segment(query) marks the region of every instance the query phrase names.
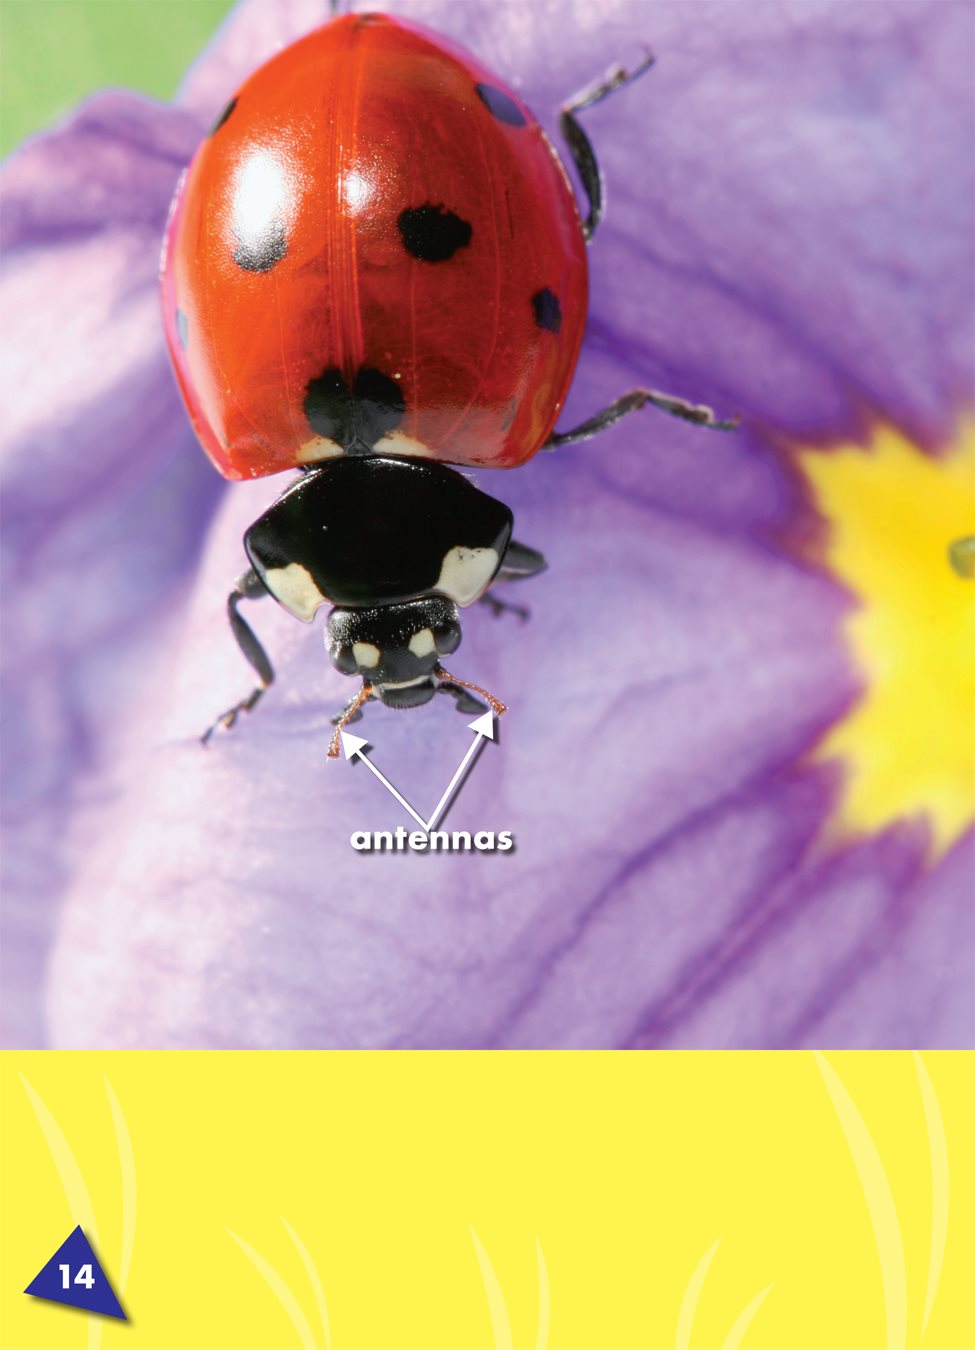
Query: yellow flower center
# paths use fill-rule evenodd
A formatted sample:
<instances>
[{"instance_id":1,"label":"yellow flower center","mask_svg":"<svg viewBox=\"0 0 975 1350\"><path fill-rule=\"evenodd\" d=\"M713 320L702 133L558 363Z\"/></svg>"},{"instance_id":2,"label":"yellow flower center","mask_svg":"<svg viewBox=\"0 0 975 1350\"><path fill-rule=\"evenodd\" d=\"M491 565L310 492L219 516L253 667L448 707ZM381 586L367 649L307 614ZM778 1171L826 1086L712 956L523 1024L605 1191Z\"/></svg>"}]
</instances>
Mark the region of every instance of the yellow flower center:
<instances>
[{"instance_id":1,"label":"yellow flower center","mask_svg":"<svg viewBox=\"0 0 975 1350\"><path fill-rule=\"evenodd\" d=\"M926 816L931 832L929 863L943 855L975 818L975 584L953 567L948 553L953 542L975 533L975 426L966 423L949 452L937 458L925 453L889 427L879 427L868 447L844 447L828 452L802 450L798 458L828 529L820 559L859 601L844 625L845 638L865 688L854 706L828 731L813 752L816 762L840 760L844 767L843 791L829 830L834 838L857 837L911 817Z\"/></svg>"}]
</instances>

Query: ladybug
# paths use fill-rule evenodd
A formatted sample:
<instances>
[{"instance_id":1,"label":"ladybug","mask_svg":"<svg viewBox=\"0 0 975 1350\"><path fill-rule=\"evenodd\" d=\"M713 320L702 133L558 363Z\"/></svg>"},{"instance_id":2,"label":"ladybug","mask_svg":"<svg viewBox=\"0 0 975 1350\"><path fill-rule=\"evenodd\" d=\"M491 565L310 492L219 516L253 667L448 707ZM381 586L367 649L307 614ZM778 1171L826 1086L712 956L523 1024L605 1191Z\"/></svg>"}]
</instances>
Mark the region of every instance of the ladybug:
<instances>
[{"instance_id":1,"label":"ladybug","mask_svg":"<svg viewBox=\"0 0 975 1350\"><path fill-rule=\"evenodd\" d=\"M252 75L217 117L176 192L164 247L162 281L165 336L179 387L201 445L225 478L242 480L294 469L301 474L243 536L249 565L227 598L231 630L260 683L202 737L251 710L274 680L273 666L238 604L268 594L304 623L329 604L326 639L331 664L362 683L335 723L329 756L338 755L340 728L358 717L367 700L410 709L446 693L463 713L505 708L487 691L447 673L440 661L460 644L459 609L485 599L497 612L508 607L487 593L493 583L535 575L547 565L540 553L512 539L512 512L448 465L503 469L521 465L538 451L586 439L648 402L695 423L723 427L708 409L642 389L631 391L573 430L555 432L583 340L587 301L586 247L602 216L603 192L596 156L576 115L651 67L650 55L630 74L619 69L563 107L559 123L588 202L583 218L554 147L521 99L470 55L416 24L369 12L338 17L278 53Z\"/></svg>"}]
</instances>

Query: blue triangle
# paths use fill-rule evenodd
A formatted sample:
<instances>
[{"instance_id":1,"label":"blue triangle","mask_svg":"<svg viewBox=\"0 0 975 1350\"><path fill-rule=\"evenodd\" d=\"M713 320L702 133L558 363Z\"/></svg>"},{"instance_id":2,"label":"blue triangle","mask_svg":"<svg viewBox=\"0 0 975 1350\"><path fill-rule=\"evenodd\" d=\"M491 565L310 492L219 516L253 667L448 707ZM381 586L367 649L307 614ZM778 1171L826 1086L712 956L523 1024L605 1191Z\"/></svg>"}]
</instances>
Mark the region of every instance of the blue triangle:
<instances>
[{"instance_id":1,"label":"blue triangle","mask_svg":"<svg viewBox=\"0 0 975 1350\"><path fill-rule=\"evenodd\" d=\"M24 1292L36 1298L58 1303L96 1314L127 1320L113 1288L104 1273L82 1229L78 1225L45 1265Z\"/></svg>"}]
</instances>

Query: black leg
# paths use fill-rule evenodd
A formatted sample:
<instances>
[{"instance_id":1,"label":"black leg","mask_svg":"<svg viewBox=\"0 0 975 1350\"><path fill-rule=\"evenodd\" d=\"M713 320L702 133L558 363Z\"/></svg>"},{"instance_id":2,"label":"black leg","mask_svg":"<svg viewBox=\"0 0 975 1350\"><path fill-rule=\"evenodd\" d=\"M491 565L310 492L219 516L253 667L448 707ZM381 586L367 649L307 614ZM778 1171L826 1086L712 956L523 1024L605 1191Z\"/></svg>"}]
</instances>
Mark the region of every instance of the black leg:
<instances>
[{"instance_id":1,"label":"black leg","mask_svg":"<svg viewBox=\"0 0 975 1350\"><path fill-rule=\"evenodd\" d=\"M493 585L512 581L533 576L545 570L547 563L543 554L512 539L509 545ZM485 595L481 596L479 602L487 606L496 618L507 612L515 615L524 622L529 618L530 612L527 608L499 599L490 589Z\"/></svg>"},{"instance_id":2,"label":"black leg","mask_svg":"<svg viewBox=\"0 0 975 1350\"><path fill-rule=\"evenodd\" d=\"M489 609L494 617L499 617L506 613L510 613L523 622L527 621L530 616L530 611L527 607L514 604L500 599L490 591L479 598L478 603L483 605Z\"/></svg>"},{"instance_id":3,"label":"black leg","mask_svg":"<svg viewBox=\"0 0 975 1350\"><path fill-rule=\"evenodd\" d=\"M450 695L455 701L457 711L467 715L486 712L488 709L487 704L478 699L466 689L456 684L446 681L439 684L437 692Z\"/></svg>"},{"instance_id":4,"label":"black leg","mask_svg":"<svg viewBox=\"0 0 975 1350\"><path fill-rule=\"evenodd\" d=\"M734 431L738 425L738 418L719 420L708 406L689 403L675 397L644 389L636 389L622 396L593 416L569 431L553 433L541 449L549 451L566 445L588 440L607 429L626 416L649 404L671 415L699 426L722 431Z\"/></svg>"},{"instance_id":5,"label":"black leg","mask_svg":"<svg viewBox=\"0 0 975 1350\"><path fill-rule=\"evenodd\" d=\"M582 225L587 241L591 239L604 213L603 183L597 159L589 139L575 115L596 104L642 75L654 65L654 58L648 51L641 62L630 72L618 66L603 80L583 91L562 108L560 116L560 127L588 198L590 212ZM693 424L721 430L734 430L738 419L719 420L708 406L692 404L682 399L652 390L636 389L624 395L577 427L562 433L554 432L542 448L547 450L589 439L630 413L648 404Z\"/></svg>"},{"instance_id":6,"label":"black leg","mask_svg":"<svg viewBox=\"0 0 975 1350\"><path fill-rule=\"evenodd\" d=\"M252 567L238 578L227 602L227 612L233 634L242 653L259 678L260 684L247 697L222 714L202 735L201 741L205 746L214 732L220 726L229 729L234 725L240 713L251 711L275 679L274 671L267 653L253 631L238 610L239 600L259 598L269 593L256 572Z\"/></svg>"},{"instance_id":7,"label":"black leg","mask_svg":"<svg viewBox=\"0 0 975 1350\"><path fill-rule=\"evenodd\" d=\"M589 203L589 212L583 224L583 231L587 241L591 239L603 215L604 205L602 178L595 152L589 139L575 115L601 101L609 95L636 79L654 65L654 58L648 51L638 66L631 73L618 66L603 80L584 90L563 107L560 114L560 129L579 175Z\"/></svg>"},{"instance_id":8,"label":"black leg","mask_svg":"<svg viewBox=\"0 0 975 1350\"><path fill-rule=\"evenodd\" d=\"M540 552L522 544L515 540L511 540L503 558L501 566L494 583L517 580L539 574L547 568L547 562Z\"/></svg>"}]
</instances>

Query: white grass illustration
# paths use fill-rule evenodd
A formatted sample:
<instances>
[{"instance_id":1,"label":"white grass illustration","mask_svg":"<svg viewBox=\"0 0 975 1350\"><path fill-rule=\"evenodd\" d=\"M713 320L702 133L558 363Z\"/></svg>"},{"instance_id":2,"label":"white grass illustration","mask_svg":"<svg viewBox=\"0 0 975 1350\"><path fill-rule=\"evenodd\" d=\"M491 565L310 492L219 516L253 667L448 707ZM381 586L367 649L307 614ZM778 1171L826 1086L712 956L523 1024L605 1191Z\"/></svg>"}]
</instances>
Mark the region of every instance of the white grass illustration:
<instances>
[{"instance_id":1,"label":"white grass illustration","mask_svg":"<svg viewBox=\"0 0 975 1350\"><path fill-rule=\"evenodd\" d=\"M887 1350L906 1350L908 1339L908 1276L902 1231L890 1181L875 1142L855 1102L828 1059L822 1053L813 1053L847 1143L867 1208L877 1252L883 1292ZM927 1330L940 1286L947 1240L950 1184L947 1139L937 1096L922 1055L914 1053L914 1063L927 1136L930 1177L930 1237L923 1309L917 1317L919 1342ZM308 1317L292 1288L260 1252L229 1228L228 1233L277 1298L303 1350L331 1350L330 1325L323 1284L309 1250L284 1216L280 1219L294 1247L310 1287L317 1317ZM81 1226L96 1248L100 1247L99 1231L89 1188L68 1139L39 1093L21 1073L21 1080L62 1186L74 1224ZM135 1247L137 1204L135 1156L124 1113L108 1078L104 1078L121 1179L121 1214L117 1288L120 1299L130 1274ZM470 1232L485 1293L495 1350L516 1350L506 1299L489 1253L472 1226ZM707 1248L692 1272L678 1307L674 1350L693 1350L695 1323L706 1282L721 1243L720 1237ZM536 1238L538 1303L535 1350L548 1350L551 1325L551 1289L542 1243ZM729 1328L721 1350L739 1350L754 1320L773 1286L769 1283L744 1306ZM85 1318L88 1350L100 1350L104 1322L91 1314ZM320 1332L313 1331L312 1320L319 1324Z\"/></svg>"},{"instance_id":2,"label":"white grass illustration","mask_svg":"<svg viewBox=\"0 0 975 1350\"><path fill-rule=\"evenodd\" d=\"M815 1051L815 1058L847 1141L865 1199L879 1259L885 1307L887 1350L905 1350L908 1336L908 1282L902 1231L890 1183L874 1139L847 1089L824 1055ZM927 1130L931 1181L931 1228L925 1300L920 1335L923 1339L934 1305L942 1271L947 1233L949 1184L948 1157L943 1121L936 1094L920 1054L915 1052L914 1061Z\"/></svg>"},{"instance_id":3,"label":"white grass illustration","mask_svg":"<svg viewBox=\"0 0 975 1350\"><path fill-rule=\"evenodd\" d=\"M513 1350L512 1333L506 1303L494 1267L486 1250L481 1242L475 1229L471 1227L471 1234L486 1295L496 1350Z\"/></svg>"},{"instance_id":4,"label":"white grass illustration","mask_svg":"<svg viewBox=\"0 0 975 1350\"><path fill-rule=\"evenodd\" d=\"M931 1183L931 1227L929 1261L921 1336L925 1334L938 1290L943 1265L947 1234L949 1205L949 1173L947 1144L943 1121L936 1094L921 1055L914 1051L914 1060L924 1112L929 1144Z\"/></svg>"},{"instance_id":5,"label":"white grass illustration","mask_svg":"<svg viewBox=\"0 0 975 1350\"><path fill-rule=\"evenodd\" d=\"M299 1236L286 1219L282 1216L281 1221L296 1248L304 1266L315 1297L323 1332L323 1343L326 1350L331 1350L330 1329L324 1290L316 1268L306 1247Z\"/></svg>"},{"instance_id":6,"label":"white grass illustration","mask_svg":"<svg viewBox=\"0 0 975 1350\"><path fill-rule=\"evenodd\" d=\"M719 1237L704 1254L692 1273L685 1290L678 1315L675 1339L675 1350L690 1350L693 1325L705 1280L721 1240Z\"/></svg>"},{"instance_id":7,"label":"white grass illustration","mask_svg":"<svg viewBox=\"0 0 975 1350\"><path fill-rule=\"evenodd\" d=\"M302 1350L330 1350L330 1329L323 1287L315 1265L305 1245L283 1215L281 1221L295 1246L312 1288L322 1326L322 1340L318 1341L294 1292L277 1270L254 1248L231 1229L226 1230L261 1275L279 1301L294 1329Z\"/></svg>"},{"instance_id":8,"label":"white grass illustration","mask_svg":"<svg viewBox=\"0 0 975 1350\"><path fill-rule=\"evenodd\" d=\"M130 1270L134 1248L136 1219L136 1178L134 1154L126 1121L117 1097L107 1077L104 1082L109 1102L118 1151L121 1180L122 1213L120 1253L118 1269L118 1291L120 1295L126 1284Z\"/></svg>"},{"instance_id":9,"label":"white grass illustration","mask_svg":"<svg viewBox=\"0 0 975 1350\"><path fill-rule=\"evenodd\" d=\"M64 1133L44 1101L22 1073L20 1078L36 1117L67 1199L74 1224L80 1227L98 1252L101 1248L94 1208L80 1167ZM136 1203L136 1179L134 1155L124 1113L109 1080L105 1077L104 1082L109 1104L119 1159L122 1205L121 1248L115 1289L121 1300L131 1266L135 1237ZM88 1350L100 1350L104 1326L104 1318L90 1314L85 1317Z\"/></svg>"},{"instance_id":10,"label":"white grass illustration","mask_svg":"<svg viewBox=\"0 0 975 1350\"><path fill-rule=\"evenodd\" d=\"M691 1350L693 1326L707 1276L722 1239L718 1238L706 1251L692 1273L685 1290L678 1314L675 1338L675 1350ZM731 1327L723 1344L722 1350L738 1350L759 1309L772 1288L771 1283L753 1297L738 1315Z\"/></svg>"}]
</instances>

